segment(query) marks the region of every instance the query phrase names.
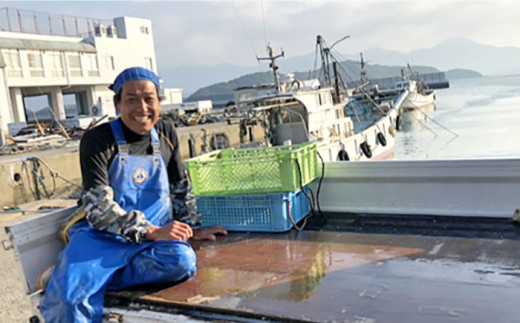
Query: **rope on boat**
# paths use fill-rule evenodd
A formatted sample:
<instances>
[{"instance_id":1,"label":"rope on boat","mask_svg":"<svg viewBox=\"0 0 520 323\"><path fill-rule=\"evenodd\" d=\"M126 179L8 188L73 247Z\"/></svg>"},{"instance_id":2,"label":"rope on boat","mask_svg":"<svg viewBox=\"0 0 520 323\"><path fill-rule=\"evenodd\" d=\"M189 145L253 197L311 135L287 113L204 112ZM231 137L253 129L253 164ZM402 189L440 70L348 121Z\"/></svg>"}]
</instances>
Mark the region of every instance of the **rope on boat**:
<instances>
[{"instance_id":1,"label":"rope on boat","mask_svg":"<svg viewBox=\"0 0 520 323\"><path fill-rule=\"evenodd\" d=\"M424 115L426 119L428 119L433 122L440 127L445 130L449 132L454 135L455 138L458 137L458 134L446 127L440 123L423 111L417 106L412 103L412 107L417 111L418 111Z\"/></svg>"},{"instance_id":2,"label":"rope on boat","mask_svg":"<svg viewBox=\"0 0 520 323\"><path fill-rule=\"evenodd\" d=\"M411 117L415 119L415 121L421 124L421 126L422 126L433 134L434 134L434 138L435 138L439 135L429 127L421 120L412 114L410 114ZM414 107L414 109L416 109L422 113L426 116L426 115L423 111L419 110L419 108Z\"/></svg>"}]
</instances>

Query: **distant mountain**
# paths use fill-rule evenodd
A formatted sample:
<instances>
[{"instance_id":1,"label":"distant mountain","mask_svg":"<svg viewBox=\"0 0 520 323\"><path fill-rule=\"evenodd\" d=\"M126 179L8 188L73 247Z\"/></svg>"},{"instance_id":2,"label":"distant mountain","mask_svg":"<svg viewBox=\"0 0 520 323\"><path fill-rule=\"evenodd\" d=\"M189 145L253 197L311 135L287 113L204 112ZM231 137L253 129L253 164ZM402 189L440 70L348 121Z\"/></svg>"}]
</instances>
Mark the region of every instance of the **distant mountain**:
<instances>
[{"instance_id":1,"label":"distant mountain","mask_svg":"<svg viewBox=\"0 0 520 323\"><path fill-rule=\"evenodd\" d=\"M213 66L188 66L166 67L163 68L159 65L159 76L163 79L165 87L176 88L183 88L183 96L188 96L200 88L206 86L234 78L238 76L252 73L260 71L265 71L265 66L240 66L224 64Z\"/></svg>"},{"instance_id":2,"label":"distant mountain","mask_svg":"<svg viewBox=\"0 0 520 323\"><path fill-rule=\"evenodd\" d=\"M185 101L211 100L216 104L224 104L233 100L233 90L239 87L255 85L270 84L274 82L272 72L267 71L265 72L260 72L244 75L227 82L221 82L201 88L187 98ZM401 75L402 66L394 66L372 65L366 64L365 69L371 79L393 77ZM340 63L341 68L339 71L340 76L344 83L353 83L359 81L361 70L359 62L348 60ZM304 72L291 70L287 70L284 64L279 63L280 67L279 73L282 81L287 73L293 73L296 79L302 80L312 78L321 78L321 70ZM413 66L413 71L422 74L440 72L437 69L426 66Z\"/></svg>"},{"instance_id":3,"label":"distant mountain","mask_svg":"<svg viewBox=\"0 0 520 323\"><path fill-rule=\"evenodd\" d=\"M410 53L409 56L414 64L427 64L442 70L456 69L457 68L474 70L484 74L491 75L510 74L515 70L520 69L520 48L514 47L499 47L479 44L473 41L463 38L445 40L431 49L426 49L416 50Z\"/></svg>"},{"instance_id":4,"label":"distant mountain","mask_svg":"<svg viewBox=\"0 0 520 323\"><path fill-rule=\"evenodd\" d=\"M416 65L423 65L432 66L442 71L446 71L452 69L466 69L478 71L480 73L490 75L512 74L516 71L520 70L520 48L516 47L499 47L479 44L471 40L464 38L452 38L444 41L431 48L415 50L409 53L403 53L377 48L368 49L362 53L370 62L375 62L386 65L405 65L408 63Z\"/></svg>"},{"instance_id":5,"label":"distant mountain","mask_svg":"<svg viewBox=\"0 0 520 323\"><path fill-rule=\"evenodd\" d=\"M484 76L482 74L472 70L462 69L453 69L445 72L446 78L449 80L459 79L470 78L476 78Z\"/></svg>"},{"instance_id":6,"label":"distant mountain","mask_svg":"<svg viewBox=\"0 0 520 323\"><path fill-rule=\"evenodd\" d=\"M486 75L514 74L520 72L520 47L499 47L479 44L471 40L463 38L455 38L443 41L431 48L415 50L409 53L405 53L377 48L373 48L363 51L364 58L373 66L393 66L399 69L409 63L415 66L430 66L442 71L454 69L464 69L473 70ZM166 87L180 87L184 89L184 96L188 96L197 90L219 82L228 82L237 78L242 75L258 72L268 72L267 64L260 64L253 66L240 66L228 65L208 66L158 67ZM313 69L315 60L313 53L299 56L286 57L278 61L281 69L286 73L297 71L308 71ZM359 60L359 53L354 54L342 54L337 56L356 62ZM357 78L358 73L352 71ZM368 74L372 76L370 69Z\"/></svg>"}]
</instances>

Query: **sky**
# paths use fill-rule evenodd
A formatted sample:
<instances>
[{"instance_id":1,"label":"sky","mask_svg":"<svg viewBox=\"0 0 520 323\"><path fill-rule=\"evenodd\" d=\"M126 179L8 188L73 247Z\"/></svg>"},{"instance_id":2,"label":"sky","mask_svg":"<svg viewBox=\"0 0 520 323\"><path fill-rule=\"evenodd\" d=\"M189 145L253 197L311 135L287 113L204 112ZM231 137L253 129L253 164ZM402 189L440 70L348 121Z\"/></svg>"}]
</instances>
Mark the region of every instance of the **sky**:
<instances>
[{"instance_id":1,"label":"sky","mask_svg":"<svg viewBox=\"0 0 520 323\"><path fill-rule=\"evenodd\" d=\"M116 17L129 16L150 19L152 23L157 57L159 67L230 64L252 66L258 64L255 56L265 56L268 41L278 53L283 48L285 55L293 57L314 53L316 37L320 33L330 45L345 36L351 37L335 45L335 49L341 53L352 54L376 47L406 53L412 50L433 47L444 39L464 37L485 45L520 47L520 37L515 35L520 29L520 2L507 0L499 1L448 1L434 0L396 1L357 0L353 1L52 1L0 1L0 8L27 9L55 14L111 20Z\"/></svg>"}]
</instances>

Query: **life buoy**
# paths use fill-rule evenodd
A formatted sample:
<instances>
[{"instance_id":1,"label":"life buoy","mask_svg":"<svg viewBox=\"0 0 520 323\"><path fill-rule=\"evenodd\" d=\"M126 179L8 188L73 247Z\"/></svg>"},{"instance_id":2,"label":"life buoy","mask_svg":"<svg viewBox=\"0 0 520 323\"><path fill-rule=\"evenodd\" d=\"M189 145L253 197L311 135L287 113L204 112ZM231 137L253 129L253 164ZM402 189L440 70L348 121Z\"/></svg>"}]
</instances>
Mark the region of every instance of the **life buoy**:
<instances>
[{"instance_id":1,"label":"life buoy","mask_svg":"<svg viewBox=\"0 0 520 323\"><path fill-rule=\"evenodd\" d=\"M385 136L381 133L383 132L379 132L377 135L377 138L379 142L382 146L386 146L387 144L387 142Z\"/></svg>"},{"instance_id":2,"label":"life buoy","mask_svg":"<svg viewBox=\"0 0 520 323\"><path fill-rule=\"evenodd\" d=\"M367 158L371 158L372 157L372 153L370 147L366 141L362 143L361 142L360 147L363 153Z\"/></svg>"},{"instance_id":3,"label":"life buoy","mask_svg":"<svg viewBox=\"0 0 520 323\"><path fill-rule=\"evenodd\" d=\"M93 106L91 110L93 116L94 115L98 115L99 111L98 107L97 106Z\"/></svg>"},{"instance_id":4,"label":"life buoy","mask_svg":"<svg viewBox=\"0 0 520 323\"><path fill-rule=\"evenodd\" d=\"M347 152L343 149L338 152L338 157L337 157L339 161L349 161L349 156Z\"/></svg>"},{"instance_id":5,"label":"life buoy","mask_svg":"<svg viewBox=\"0 0 520 323\"><path fill-rule=\"evenodd\" d=\"M396 118L396 123L395 121L396 127L395 126L396 130L399 130L397 131L401 130L402 120L400 115L399 114Z\"/></svg>"}]
</instances>

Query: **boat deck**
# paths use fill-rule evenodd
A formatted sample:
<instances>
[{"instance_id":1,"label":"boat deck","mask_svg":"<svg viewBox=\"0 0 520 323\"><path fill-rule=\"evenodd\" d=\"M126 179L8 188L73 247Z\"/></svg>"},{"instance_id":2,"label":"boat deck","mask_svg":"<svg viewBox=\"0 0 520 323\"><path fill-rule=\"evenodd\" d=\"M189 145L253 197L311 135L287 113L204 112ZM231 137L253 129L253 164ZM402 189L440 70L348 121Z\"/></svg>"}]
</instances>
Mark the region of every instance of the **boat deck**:
<instances>
[{"instance_id":1,"label":"boat deck","mask_svg":"<svg viewBox=\"0 0 520 323\"><path fill-rule=\"evenodd\" d=\"M360 232L354 227L336 223L332 217L327 226L339 229L334 231L305 230L274 234L258 233L232 233L226 237L219 237L216 243L194 244L198 259L198 271L194 279L172 287L150 289L146 292L122 292L113 294L105 301L111 306L192 315L201 318L230 321L278 321L353 322L517 322L520 314L518 303L520 296L520 241L517 227L505 221L497 226L508 227L509 236L503 237L482 234L475 222L467 228L476 235L454 236L429 235L420 235L410 232L385 233L381 224L371 225L372 233Z\"/></svg>"}]
</instances>

